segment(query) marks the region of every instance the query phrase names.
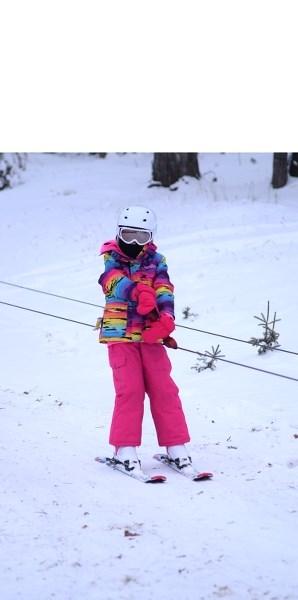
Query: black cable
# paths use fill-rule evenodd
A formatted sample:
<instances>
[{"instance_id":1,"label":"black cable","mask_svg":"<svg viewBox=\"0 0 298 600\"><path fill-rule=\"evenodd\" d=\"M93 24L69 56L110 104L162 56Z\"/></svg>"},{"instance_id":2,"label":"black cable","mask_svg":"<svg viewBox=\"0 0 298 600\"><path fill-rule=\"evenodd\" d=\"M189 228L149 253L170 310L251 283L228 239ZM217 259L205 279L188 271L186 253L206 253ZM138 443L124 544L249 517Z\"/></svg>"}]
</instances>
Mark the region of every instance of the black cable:
<instances>
[{"instance_id":1,"label":"black cable","mask_svg":"<svg viewBox=\"0 0 298 600\"><path fill-rule=\"evenodd\" d=\"M87 305L92 306L103 309L104 307L98 304L94 304L86 301L83 301L68 297L52 293L47 292L40 290L3 281L0 281L0 284L8 285L14 287L47 295ZM252 345L252 342L245 340L212 332L206 331L196 328L175 323L177 328L178 327L218 337ZM288 350L277 347L272 348L268 347L268 349L282 352L298 356L298 352ZM256 343L255 346L262 346Z\"/></svg>"},{"instance_id":2,"label":"black cable","mask_svg":"<svg viewBox=\"0 0 298 600\"><path fill-rule=\"evenodd\" d=\"M251 345L252 345L252 342L250 341L245 340L220 334L210 332L187 326L177 324L176 326L182 328L188 329L194 331L227 339L244 343ZM296 355L298 356L298 352L290 351L277 347L268 347L268 350L275 350L286 353ZM261 346L261 344L256 343L253 345L257 346Z\"/></svg>"},{"instance_id":3,"label":"black cable","mask_svg":"<svg viewBox=\"0 0 298 600\"><path fill-rule=\"evenodd\" d=\"M17 305L2 301L0 301L0 304L25 310L39 314L75 323L94 328L94 326L90 324L59 316L29 308ZM250 369L276 376L295 381L298 381L298 379L296 378L273 372L243 364L228 360L223 358L217 357L216 360L220 360L234 365ZM177 346L177 349L199 355L200 356L205 356L210 358L210 355L196 351L181 347Z\"/></svg>"},{"instance_id":4,"label":"black cable","mask_svg":"<svg viewBox=\"0 0 298 600\"><path fill-rule=\"evenodd\" d=\"M295 381L298 381L298 379L293 377L288 376L274 372L269 371L255 367L236 362L232 361L229 360L224 358L216 357L215 360L219 360L224 362L243 367L269 374L288 379ZM202 356L206 356L210 359L210 355L206 354L200 352L177 346L177 350L178 349Z\"/></svg>"},{"instance_id":5,"label":"black cable","mask_svg":"<svg viewBox=\"0 0 298 600\"><path fill-rule=\"evenodd\" d=\"M0 301L0 304L3 304L11 307L15 307L24 310L32 312L43 315L48 316L67 321L83 325L94 328L94 325L90 325L90 324L59 316L44 312L33 309L26 307L21 306L12 304L2 301Z\"/></svg>"},{"instance_id":6,"label":"black cable","mask_svg":"<svg viewBox=\"0 0 298 600\"><path fill-rule=\"evenodd\" d=\"M89 302L79 300L64 296L52 293L47 292L40 290L28 287L15 284L3 281L0 281L0 284L8 285L14 287L34 292L59 298L64 299L75 302L92 306L102 308L104 308L96 304L93 304Z\"/></svg>"}]
</instances>

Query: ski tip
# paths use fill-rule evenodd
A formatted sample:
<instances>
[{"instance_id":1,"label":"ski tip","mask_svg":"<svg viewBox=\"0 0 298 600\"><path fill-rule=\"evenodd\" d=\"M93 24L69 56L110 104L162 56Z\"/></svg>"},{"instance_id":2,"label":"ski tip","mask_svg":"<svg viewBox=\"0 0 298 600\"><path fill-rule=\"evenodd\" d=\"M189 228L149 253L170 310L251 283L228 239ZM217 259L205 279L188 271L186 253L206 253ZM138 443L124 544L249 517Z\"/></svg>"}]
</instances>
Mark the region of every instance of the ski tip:
<instances>
[{"instance_id":1,"label":"ski tip","mask_svg":"<svg viewBox=\"0 0 298 600\"><path fill-rule=\"evenodd\" d=\"M213 476L213 474L209 472L201 472L203 473L199 473L194 477L194 481L203 480L211 479Z\"/></svg>"},{"instance_id":2,"label":"ski tip","mask_svg":"<svg viewBox=\"0 0 298 600\"><path fill-rule=\"evenodd\" d=\"M151 476L150 479L148 479L147 483L162 483L166 481L166 476L161 475L157 475L155 476Z\"/></svg>"}]
</instances>

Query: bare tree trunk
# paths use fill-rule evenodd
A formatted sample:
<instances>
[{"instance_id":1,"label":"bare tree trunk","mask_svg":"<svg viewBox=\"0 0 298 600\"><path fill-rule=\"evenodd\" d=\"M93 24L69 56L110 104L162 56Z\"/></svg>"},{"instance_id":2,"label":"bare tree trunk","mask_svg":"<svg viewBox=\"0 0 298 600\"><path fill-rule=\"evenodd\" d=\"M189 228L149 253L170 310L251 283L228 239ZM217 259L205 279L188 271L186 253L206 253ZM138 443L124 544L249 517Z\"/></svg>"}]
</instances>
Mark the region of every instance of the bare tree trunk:
<instances>
[{"instance_id":1,"label":"bare tree trunk","mask_svg":"<svg viewBox=\"0 0 298 600\"><path fill-rule=\"evenodd\" d=\"M154 153L152 168L152 177L153 181L157 182L164 187L169 187L181 177L186 176L190 176L200 180L201 175L199 170L198 157L197 153Z\"/></svg>"},{"instance_id":2,"label":"bare tree trunk","mask_svg":"<svg viewBox=\"0 0 298 600\"><path fill-rule=\"evenodd\" d=\"M280 188L285 186L287 182L288 174L287 157L287 153L273 153L273 164L272 187L275 189Z\"/></svg>"},{"instance_id":3,"label":"bare tree trunk","mask_svg":"<svg viewBox=\"0 0 298 600\"><path fill-rule=\"evenodd\" d=\"M293 153L291 157L289 172L290 176L294 177L298 177L298 153Z\"/></svg>"}]
</instances>

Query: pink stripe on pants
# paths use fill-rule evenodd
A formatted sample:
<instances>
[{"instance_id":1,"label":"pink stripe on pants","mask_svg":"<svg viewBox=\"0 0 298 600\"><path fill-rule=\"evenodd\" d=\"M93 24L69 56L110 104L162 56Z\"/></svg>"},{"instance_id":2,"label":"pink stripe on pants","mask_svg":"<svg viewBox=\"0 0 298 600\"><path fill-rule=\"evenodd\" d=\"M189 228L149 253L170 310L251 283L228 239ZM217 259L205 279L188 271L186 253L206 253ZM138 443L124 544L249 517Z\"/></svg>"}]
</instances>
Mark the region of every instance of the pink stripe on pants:
<instances>
[{"instance_id":1,"label":"pink stripe on pants","mask_svg":"<svg viewBox=\"0 0 298 600\"><path fill-rule=\"evenodd\" d=\"M178 388L170 376L171 364L163 344L148 344L143 342L119 343L108 345L109 360L112 370L116 397L110 432L110 443L116 447L141 445L145 392L150 400L150 406L159 445L164 446L183 444L190 441L189 434L183 411Z\"/></svg>"}]
</instances>

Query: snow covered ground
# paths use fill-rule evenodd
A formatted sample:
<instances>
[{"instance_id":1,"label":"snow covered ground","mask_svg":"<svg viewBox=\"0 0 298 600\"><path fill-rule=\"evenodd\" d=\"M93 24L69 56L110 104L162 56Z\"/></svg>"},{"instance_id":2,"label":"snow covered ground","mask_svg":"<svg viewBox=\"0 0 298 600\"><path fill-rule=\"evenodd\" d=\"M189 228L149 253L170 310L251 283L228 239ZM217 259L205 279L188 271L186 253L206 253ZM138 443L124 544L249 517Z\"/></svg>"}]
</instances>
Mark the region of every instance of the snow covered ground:
<instances>
[{"instance_id":1,"label":"snow covered ground","mask_svg":"<svg viewBox=\"0 0 298 600\"><path fill-rule=\"evenodd\" d=\"M105 347L100 345L92 328L102 309L0 284L0 301L83 322L79 324L0 304L1 531L0 548L1 599L6 600L169 600L203 600L229 597L246 600L296 600L298 596L297 556L298 382L222 362L214 370L195 371L196 355L180 350L169 350L175 380L179 386L192 438L189 448L197 467L214 471L214 481L194 483L151 460L158 448L147 402L142 443L139 453L145 471L167 474L167 483L157 486L144 485L93 461L96 455L111 455L108 438L114 393ZM113 237L118 213L128 203L148 204L157 214L159 226L156 240L159 250L166 255L175 290L177 323L245 340L263 335L256 319L268 306L277 313L281 347L298 353L297 294L298 250L298 181L290 178L288 186L278 191L271 189L272 154L200 154L201 180L180 181L177 192L149 187L152 154L110 154L103 160L80 154L30 154L22 185L0 193L0 280L102 305L103 297L97 280L104 267L98 249L102 242ZM226 359L297 378L297 355L275 351L262 356L250 345L177 327L175 337L179 346L203 352L218 344ZM187 305L197 317L184 321L182 311Z\"/></svg>"}]
</instances>

